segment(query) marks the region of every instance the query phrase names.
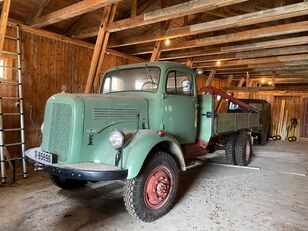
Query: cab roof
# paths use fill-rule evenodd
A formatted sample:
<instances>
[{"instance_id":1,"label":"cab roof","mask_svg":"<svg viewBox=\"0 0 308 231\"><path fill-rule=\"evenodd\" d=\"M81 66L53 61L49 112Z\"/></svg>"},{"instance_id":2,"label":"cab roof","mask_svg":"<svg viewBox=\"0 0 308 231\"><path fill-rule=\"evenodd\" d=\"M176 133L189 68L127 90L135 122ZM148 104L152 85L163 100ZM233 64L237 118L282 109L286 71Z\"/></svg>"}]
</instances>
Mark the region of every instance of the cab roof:
<instances>
[{"instance_id":1,"label":"cab roof","mask_svg":"<svg viewBox=\"0 0 308 231\"><path fill-rule=\"evenodd\" d=\"M163 61L160 61L156 62L147 62L132 64L118 66L108 69L107 72L117 70L121 70L131 68L143 67L146 65L149 67L158 67L162 69L167 69L172 67L179 68L183 68L188 69L192 71L192 69L185 65L177 62Z\"/></svg>"}]
</instances>

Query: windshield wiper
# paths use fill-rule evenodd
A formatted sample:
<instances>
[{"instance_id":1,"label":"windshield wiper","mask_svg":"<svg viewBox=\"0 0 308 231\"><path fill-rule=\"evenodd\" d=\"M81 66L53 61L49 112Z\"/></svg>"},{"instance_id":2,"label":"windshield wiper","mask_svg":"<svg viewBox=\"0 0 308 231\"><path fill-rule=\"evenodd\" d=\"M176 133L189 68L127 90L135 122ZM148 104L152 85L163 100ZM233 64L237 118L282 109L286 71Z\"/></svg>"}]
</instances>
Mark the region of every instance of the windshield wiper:
<instances>
[{"instance_id":1,"label":"windshield wiper","mask_svg":"<svg viewBox=\"0 0 308 231\"><path fill-rule=\"evenodd\" d=\"M154 82L149 70L147 64L145 64L145 67L151 80L151 82L155 84L155 82Z\"/></svg>"}]
</instances>

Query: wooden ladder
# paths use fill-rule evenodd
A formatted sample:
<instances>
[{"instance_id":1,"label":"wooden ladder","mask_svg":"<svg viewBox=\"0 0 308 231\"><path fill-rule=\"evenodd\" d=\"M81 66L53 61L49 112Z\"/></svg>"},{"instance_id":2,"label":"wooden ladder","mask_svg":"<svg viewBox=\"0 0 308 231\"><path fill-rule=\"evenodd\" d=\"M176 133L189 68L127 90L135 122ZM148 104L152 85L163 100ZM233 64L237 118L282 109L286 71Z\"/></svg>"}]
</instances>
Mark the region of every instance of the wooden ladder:
<instances>
[{"instance_id":1,"label":"wooden ladder","mask_svg":"<svg viewBox=\"0 0 308 231\"><path fill-rule=\"evenodd\" d=\"M9 163L13 171L13 183L15 180L16 172L15 163L20 160L22 161L23 177L27 177L27 170L25 158L25 136L24 119L22 82L21 59L21 54L20 31L19 25L8 23L8 14L11 0L4 0L0 22L1 29L0 30L0 87L4 89L12 88L17 93L14 96L0 95L0 169L1 167L0 176L0 183L5 183L7 178L6 169L6 164ZM19 125L13 128L6 127L3 121L7 121L3 117L18 117ZM18 140L8 143L4 137L6 133L15 133L18 132L20 137ZM3 105L8 102L12 105L16 105L19 111L10 112L6 112ZM19 147L19 152L18 157L11 158L11 154L7 151L9 147ZM4 51L3 48L6 41L12 45L16 49L13 51ZM17 32L13 35L7 35L7 28L15 28ZM4 78L9 72L11 76L10 80ZM13 80L13 73L15 70L16 76Z\"/></svg>"}]
</instances>

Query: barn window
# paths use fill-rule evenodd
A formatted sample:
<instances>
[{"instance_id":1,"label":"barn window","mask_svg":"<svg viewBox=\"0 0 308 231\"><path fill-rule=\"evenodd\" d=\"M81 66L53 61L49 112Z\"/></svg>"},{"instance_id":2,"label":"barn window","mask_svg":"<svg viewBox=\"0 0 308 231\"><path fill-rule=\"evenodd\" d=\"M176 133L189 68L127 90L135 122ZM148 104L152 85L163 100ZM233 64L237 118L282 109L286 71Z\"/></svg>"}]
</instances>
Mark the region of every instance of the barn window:
<instances>
[{"instance_id":1,"label":"barn window","mask_svg":"<svg viewBox=\"0 0 308 231\"><path fill-rule=\"evenodd\" d=\"M4 60L2 59L0 59L0 78L4 78Z\"/></svg>"}]
</instances>

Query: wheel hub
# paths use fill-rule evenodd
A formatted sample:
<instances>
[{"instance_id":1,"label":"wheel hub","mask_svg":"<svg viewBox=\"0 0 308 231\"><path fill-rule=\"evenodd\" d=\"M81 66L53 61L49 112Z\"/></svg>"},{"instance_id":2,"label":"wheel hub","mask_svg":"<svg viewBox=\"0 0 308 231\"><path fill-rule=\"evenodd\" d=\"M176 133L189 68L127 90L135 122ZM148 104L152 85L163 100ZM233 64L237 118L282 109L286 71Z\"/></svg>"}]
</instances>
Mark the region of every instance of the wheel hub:
<instances>
[{"instance_id":1,"label":"wheel hub","mask_svg":"<svg viewBox=\"0 0 308 231\"><path fill-rule=\"evenodd\" d=\"M166 167L162 166L158 166L150 173L146 181L144 191L144 197L146 205L150 208L155 209L161 207L167 200L168 199L172 183L172 176L170 172Z\"/></svg>"}]
</instances>

